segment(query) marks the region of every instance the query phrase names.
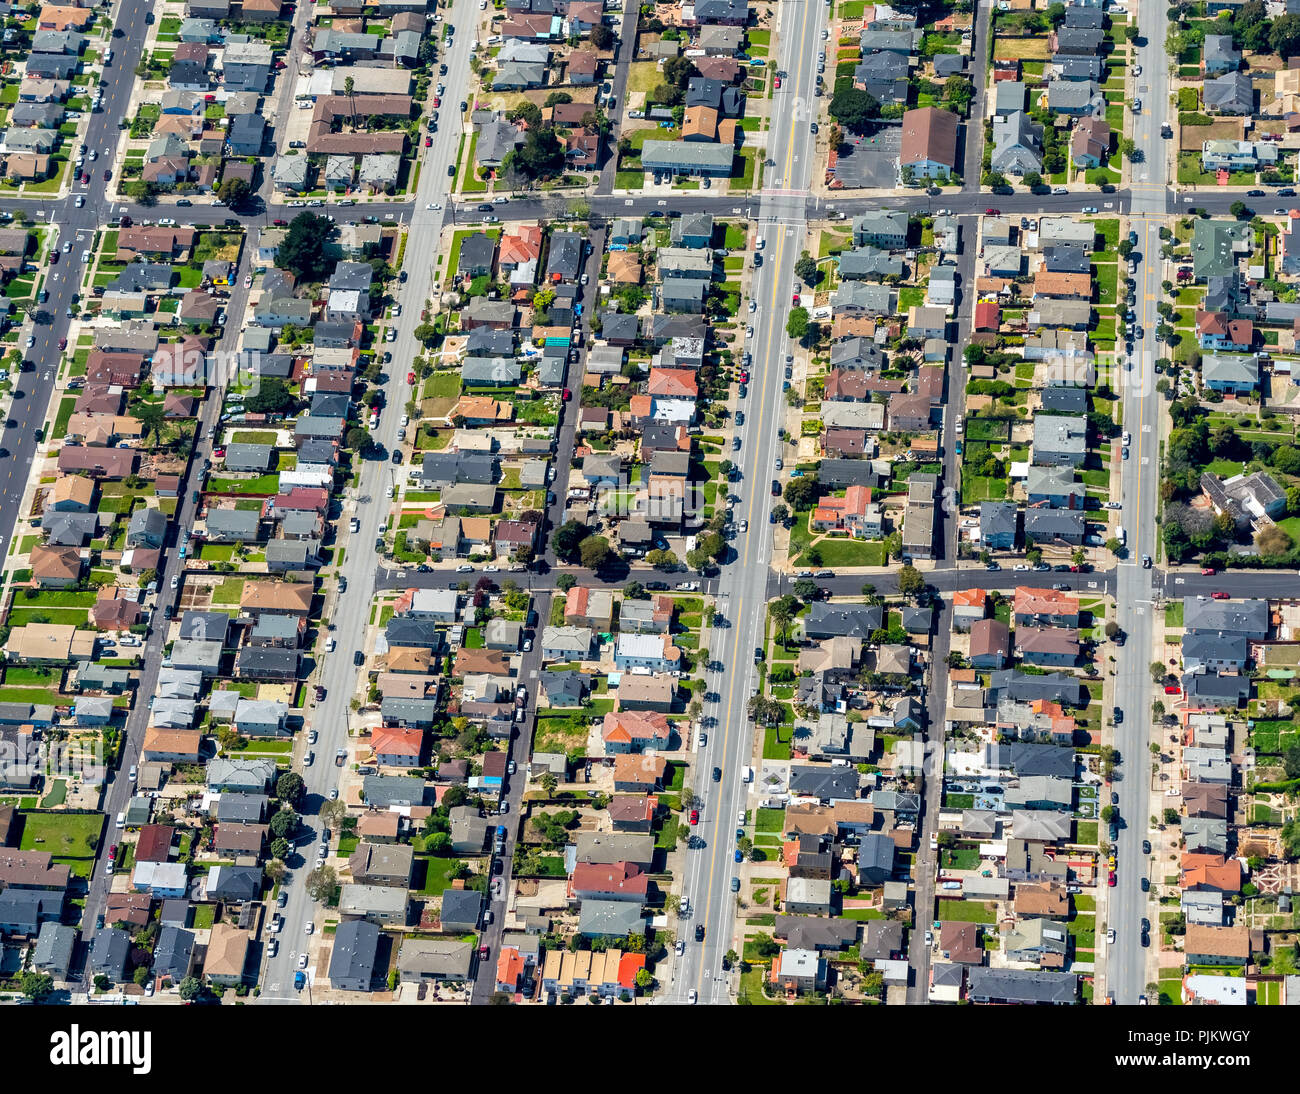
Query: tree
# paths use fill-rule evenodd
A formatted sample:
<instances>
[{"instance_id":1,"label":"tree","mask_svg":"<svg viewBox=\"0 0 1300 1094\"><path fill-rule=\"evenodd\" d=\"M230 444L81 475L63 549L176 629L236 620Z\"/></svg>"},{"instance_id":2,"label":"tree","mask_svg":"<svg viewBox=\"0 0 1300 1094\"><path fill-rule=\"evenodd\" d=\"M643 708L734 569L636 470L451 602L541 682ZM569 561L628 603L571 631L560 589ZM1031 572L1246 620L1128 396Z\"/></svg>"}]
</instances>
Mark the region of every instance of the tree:
<instances>
[{"instance_id":1,"label":"tree","mask_svg":"<svg viewBox=\"0 0 1300 1094\"><path fill-rule=\"evenodd\" d=\"M599 570L607 563L611 556L612 552L608 541L604 536L586 536L579 544L579 555L582 566L595 570Z\"/></svg>"},{"instance_id":2,"label":"tree","mask_svg":"<svg viewBox=\"0 0 1300 1094\"><path fill-rule=\"evenodd\" d=\"M346 803L340 799L324 802L320 807L319 814L323 823L332 828L339 826L346 815L347 809Z\"/></svg>"},{"instance_id":3,"label":"tree","mask_svg":"<svg viewBox=\"0 0 1300 1094\"><path fill-rule=\"evenodd\" d=\"M245 408L248 412L263 414L285 413L296 406L297 400L283 380L273 377L263 377L255 394L248 397L245 402Z\"/></svg>"},{"instance_id":4,"label":"tree","mask_svg":"<svg viewBox=\"0 0 1300 1094\"><path fill-rule=\"evenodd\" d=\"M729 971L738 963L739 957L734 949L729 949L723 956L722 961L724 970Z\"/></svg>"},{"instance_id":5,"label":"tree","mask_svg":"<svg viewBox=\"0 0 1300 1094\"><path fill-rule=\"evenodd\" d=\"M552 127L538 126L528 130L523 144L509 152L502 168L508 173L513 171L531 180L552 178L563 172L565 152Z\"/></svg>"},{"instance_id":6,"label":"tree","mask_svg":"<svg viewBox=\"0 0 1300 1094\"><path fill-rule=\"evenodd\" d=\"M337 883L337 875L333 868L327 865L314 868L309 873L305 881L306 891L312 899L321 902L327 901L332 896Z\"/></svg>"},{"instance_id":7,"label":"tree","mask_svg":"<svg viewBox=\"0 0 1300 1094\"><path fill-rule=\"evenodd\" d=\"M807 336L810 325L810 319L808 310L801 306L796 306L790 310L786 326L786 333L792 340L801 340Z\"/></svg>"},{"instance_id":8,"label":"tree","mask_svg":"<svg viewBox=\"0 0 1300 1094\"><path fill-rule=\"evenodd\" d=\"M947 78L944 85L944 96L957 112L965 114L973 98L974 88L972 82L966 77L955 74Z\"/></svg>"},{"instance_id":9,"label":"tree","mask_svg":"<svg viewBox=\"0 0 1300 1094\"><path fill-rule=\"evenodd\" d=\"M360 454L364 454L370 448L371 440L369 432L361 427L355 426L348 429L345 438L345 443L348 448Z\"/></svg>"},{"instance_id":10,"label":"tree","mask_svg":"<svg viewBox=\"0 0 1300 1094\"><path fill-rule=\"evenodd\" d=\"M769 614L778 636L783 645L787 644L790 625L794 619L799 605L795 597L780 597L769 606Z\"/></svg>"},{"instance_id":11,"label":"tree","mask_svg":"<svg viewBox=\"0 0 1300 1094\"><path fill-rule=\"evenodd\" d=\"M281 809L272 816L269 823L269 828L273 837L286 839L291 839L297 831L299 823L298 815L291 809Z\"/></svg>"},{"instance_id":12,"label":"tree","mask_svg":"<svg viewBox=\"0 0 1300 1094\"><path fill-rule=\"evenodd\" d=\"M793 592L795 596L805 601L818 598L819 592L819 588L813 580L806 578L797 579L793 586Z\"/></svg>"},{"instance_id":13,"label":"tree","mask_svg":"<svg viewBox=\"0 0 1300 1094\"><path fill-rule=\"evenodd\" d=\"M783 496L789 506L796 510L809 508L816 501L818 494L818 483L815 477L809 475L805 475L798 478L792 479L785 484Z\"/></svg>"},{"instance_id":14,"label":"tree","mask_svg":"<svg viewBox=\"0 0 1300 1094\"><path fill-rule=\"evenodd\" d=\"M1134 248L1134 244L1127 239L1119 241L1117 249L1120 256L1126 259Z\"/></svg>"},{"instance_id":15,"label":"tree","mask_svg":"<svg viewBox=\"0 0 1300 1094\"><path fill-rule=\"evenodd\" d=\"M287 858L291 850L291 846L289 842L282 838L273 839L270 846L272 857L283 860Z\"/></svg>"},{"instance_id":16,"label":"tree","mask_svg":"<svg viewBox=\"0 0 1300 1094\"><path fill-rule=\"evenodd\" d=\"M809 286L815 285L819 279L819 273L817 261L805 250L795 264L794 271L796 275Z\"/></svg>"},{"instance_id":17,"label":"tree","mask_svg":"<svg viewBox=\"0 0 1300 1094\"><path fill-rule=\"evenodd\" d=\"M1119 633L1119 626L1115 621L1111 620L1106 623L1104 631L1107 638L1113 638Z\"/></svg>"},{"instance_id":18,"label":"tree","mask_svg":"<svg viewBox=\"0 0 1300 1094\"><path fill-rule=\"evenodd\" d=\"M844 128L856 133L862 133L869 127L872 120L880 117L880 104L869 92L849 87L836 91L832 97L829 107L830 116Z\"/></svg>"},{"instance_id":19,"label":"tree","mask_svg":"<svg viewBox=\"0 0 1300 1094\"><path fill-rule=\"evenodd\" d=\"M53 978L49 975L29 970L23 972L20 979L20 987L24 996L38 1003L53 992Z\"/></svg>"},{"instance_id":20,"label":"tree","mask_svg":"<svg viewBox=\"0 0 1300 1094\"><path fill-rule=\"evenodd\" d=\"M612 29L602 24L592 26L590 33L590 40L593 47L598 50L607 50L613 47L615 39Z\"/></svg>"},{"instance_id":21,"label":"tree","mask_svg":"<svg viewBox=\"0 0 1300 1094\"><path fill-rule=\"evenodd\" d=\"M572 574L566 573L562 573L556 579L556 587L561 592L566 593L577 584L576 578Z\"/></svg>"},{"instance_id":22,"label":"tree","mask_svg":"<svg viewBox=\"0 0 1300 1094\"><path fill-rule=\"evenodd\" d=\"M194 976L186 976L178 986L178 992L181 999L186 1002L191 1002L203 995L206 989L202 979Z\"/></svg>"},{"instance_id":23,"label":"tree","mask_svg":"<svg viewBox=\"0 0 1300 1094\"><path fill-rule=\"evenodd\" d=\"M1288 779L1295 779L1300 778L1300 745L1293 745L1288 748L1284 754L1284 769Z\"/></svg>"},{"instance_id":24,"label":"tree","mask_svg":"<svg viewBox=\"0 0 1300 1094\"><path fill-rule=\"evenodd\" d=\"M1300 15L1284 15L1272 22L1268 38L1274 52L1278 53L1284 60L1300 52Z\"/></svg>"},{"instance_id":25,"label":"tree","mask_svg":"<svg viewBox=\"0 0 1300 1094\"><path fill-rule=\"evenodd\" d=\"M751 697L748 701L748 713L750 718L761 725L775 725L780 723L784 715L784 709L782 704L762 694Z\"/></svg>"},{"instance_id":26,"label":"tree","mask_svg":"<svg viewBox=\"0 0 1300 1094\"><path fill-rule=\"evenodd\" d=\"M639 968L635 975L635 984L639 991L644 992L648 991L654 984L654 977L646 968Z\"/></svg>"},{"instance_id":27,"label":"tree","mask_svg":"<svg viewBox=\"0 0 1300 1094\"><path fill-rule=\"evenodd\" d=\"M283 268L290 270L300 282L319 282L328 277L335 265L335 260L326 252L326 245L333 230L333 225L327 218L310 213L303 213L294 218L277 250L277 264Z\"/></svg>"},{"instance_id":28,"label":"tree","mask_svg":"<svg viewBox=\"0 0 1300 1094\"><path fill-rule=\"evenodd\" d=\"M914 597L920 594L925 587L925 580L919 571L912 564L903 564L898 573L899 588L900 594L906 597Z\"/></svg>"},{"instance_id":29,"label":"tree","mask_svg":"<svg viewBox=\"0 0 1300 1094\"><path fill-rule=\"evenodd\" d=\"M1025 174L1022 180L1027 187L1032 190L1036 190L1043 185L1042 175L1037 172L1031 171Z\"/></svg>"},{"instance_id":30,"label":"tree","mask_svg":"<svg viewBox=\"0 0 1300 1094\"><path fill-rule=\"evenodd\" d=\"M1119 143L1120 150L1124 158L1131 161L1137 158L1137 147L1135 141L1130 138L1122 138Z\"/></svg>"},{"instance_id":31,"label":"tree","mask_svg":"<svg viewBox=\"0 0 1300 1094\"><path fill-rule=\"evenodd\" d=\"M284 771L279 774L274 785L275 797L297 809L306 791L306 785L301 775L292 771Z\"/></svg>"},{"instance_id":32,"label":"tree","mask_svg":"<svg viewBox=\"0 0 1300 1094\"><path fill-rule=\"evenodd\" d=\"M557 529L552 538L552 547L556 555L565 561L577 563L580 559L580 550L582 542L589 537L589 527L575 519L571 519Z\"/></svg>"},{"instance_id":33,"label":"tree","mask_svg":"<svg viewBox=\"0 0 1300 1094\"><path fill-rule=\"evenodd\" d=\"M530 128L542 125L543 121L541 109L538 105L526 100L510 110L507 117L510 122L523 122L526 127Z\"/></svg>"},{"instance_id":34,"label":"tree","mask_svg":"<svg viewBox=\"0 0 1300 1094\"><path fill-rule=\"evenodd\" d=\"M1149 671L1154 683L1161 684L1166 674L1166 667L1163 662L1157 661L1152 661L1149 666Z\"/></svg>"},{"instance_id":35,"label":"tree","mask_svg":"<svg viewBox=\"0 0 1300 1094\"><path fill-rule=\"evenodd\" d=\"M218 189L218 195L221 201L231 208L237 208L243 205L250 195L251 190L246 180L240 178L232 177L223 180Z\"/></svg>"},{"instance_id":36,"label":"tree","mask_svg":"<svg viewBox=\"0 0 1300 1094\"><path fill-rule=\"evenodd\" d=\"M162 403L139 402L130 408L131 415L140 421L143 434L147 439L151 434L156 443L159 439L163 428L166 423L166 412Z\"/></svg>"},{"instance_id":37,"label":"tree","mask_svg":"<svg viewBox=\"0 0 1300 1094\"><path fill-rule=\"evenodd\" d=\"M778 523L784 523L789 519L789 510L785 503L779 502L772 507L772 515Z\"/></svg>"}]
</instances>

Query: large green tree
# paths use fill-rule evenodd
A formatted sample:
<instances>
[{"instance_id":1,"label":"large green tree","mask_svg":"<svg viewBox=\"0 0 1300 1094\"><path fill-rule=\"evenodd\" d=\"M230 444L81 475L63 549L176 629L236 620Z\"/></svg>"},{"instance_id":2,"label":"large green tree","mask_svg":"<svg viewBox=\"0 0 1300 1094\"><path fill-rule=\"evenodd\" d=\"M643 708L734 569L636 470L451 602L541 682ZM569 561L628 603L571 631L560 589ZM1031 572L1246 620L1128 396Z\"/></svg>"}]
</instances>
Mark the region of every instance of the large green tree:
<instances>
[{"instance_id":1,"label":"large green tree","mask_svg":"<svg viewBox=\"0 0 1300 1094\"><path fill-rule=\"evenodd\" d=\"M829 105L829 113L842 127L856 133L863 133L880 114L880 106L878 100L866 91L853 88L845 88L835 92Z\"/></svg>"},{"instance_id":2,"label":"large green tree","mask_svg":"<svg viewBox=\"0 0 1300 1094\"><path fill-rule=\"evenodd\" d=\"M326 246L333 229L332 223L326 218L310 213L302 213L295 217L277 251L277 262L279 266L292 272L300 282L319 282L328 277L334 267L334 259L327 253Z\"/></svg>"}]
</instances>

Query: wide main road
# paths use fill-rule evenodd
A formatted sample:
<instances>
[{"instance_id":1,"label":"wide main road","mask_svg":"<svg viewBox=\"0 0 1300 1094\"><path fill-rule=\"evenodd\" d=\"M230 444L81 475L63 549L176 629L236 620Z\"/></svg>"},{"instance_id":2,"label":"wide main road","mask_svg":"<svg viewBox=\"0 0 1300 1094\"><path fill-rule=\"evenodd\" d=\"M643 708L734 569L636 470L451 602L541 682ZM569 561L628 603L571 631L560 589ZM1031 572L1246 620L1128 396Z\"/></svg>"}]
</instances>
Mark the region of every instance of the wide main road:
<instances>
[{"instance_id":1,"label":"wide main road","mask_svg":"<svg viewBox=\"0 0 1300 1094\"><path fill-rule=\"evenodd\" d=\"M1145 336L1134 342L1133 370L1118 373L1123 397L1123 425L1132 435L1130 459L1121 463L1122 524L1128 536L1128 557L1120 559L1115 576L1118 623L1127 635L1127 656L1118 657L1114 704L1123 716L1114 729L1114 741L1121 754L1120 776L1116 781L1121 819L1117 851L1117 886L1109 891L1107 926L1116 929L1116 944L1107 951L1106 986L1120 1005L1135 1005L1146 984L1146 950L1140 945L1141 920L1149 908L1140 883L1149 866L1141 851L1151 813L1148 751L1152 684L1147 667L1157 629L1153 596L1154 571L1142 568L1142 556L1158 557L1158 522L1159 440L1163 398L1155 391L1154 360L1162 354L1154 336L1164 277L1158 232L1167 210L1168 160L1159 130L1168 117L1168 63L1164 48L1164 9L1152 0L1143 0L1138 14L1143 43L1135 59L1144 67L1136 90L1144 111L1132 116L1134 140L1144 156L1132 165L1133 181L1130 224L1137 233L1136 322Z\"/></svg>"},{"instance_id":2,"label":"wide main road","mask_svg":"<svg viewBox=\"0 0 1300 1094\"><path fill-rule=\"evenodd\" d=\"M688 949L675 972L669 1001L682 1002L693 989L702 1003L724 1003L729 999L721 958L732 947L737 896L729 886L741 868L733 862L739 814L748 807L742 769L753 756L754 729L746 709L758 673L752 654L763 638L772 543L768 481L773 477L785 407L783 385L786 356L798 347L788 346L785 328L795 281L793 267L804 246L808 189L815 142L808 126L816 115L815 72L824 18L822 4L807 2L780 6L779 67L788 74L773 101L774 120L767 154L776 164L768 167L755 232L765 241L763 265L755 270L750 293L759 306L755 313L743 313L756 331L744 348L752 354L750 396L736 405L746 414L746 423L736 431L743 445L733 457L742 473L732 519L748 521L749 529L733 538L734 554L716 584L716 597L726 623L706 640L713 661L722 667L708 675L708 691L720 698L704 705L711 727L707 747L697 750L695 791L704 799L697 834L704 846L689 853L684 889L693 913L679 927ZM703 944L694 942L695 926L706 927ZM714 766L721 769L719 782L710 781Z\"/></svg>"}]
</instances>

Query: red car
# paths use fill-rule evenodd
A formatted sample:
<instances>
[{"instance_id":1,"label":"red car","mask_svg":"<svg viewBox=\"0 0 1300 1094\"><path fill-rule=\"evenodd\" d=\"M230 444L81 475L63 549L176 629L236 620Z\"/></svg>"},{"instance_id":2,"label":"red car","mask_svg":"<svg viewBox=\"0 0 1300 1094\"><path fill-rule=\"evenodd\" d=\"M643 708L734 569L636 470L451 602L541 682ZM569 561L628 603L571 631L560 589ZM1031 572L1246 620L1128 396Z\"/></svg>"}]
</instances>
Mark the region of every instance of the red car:
<instances>
[{"instance_id":1,"label":"red car","mask_svg":"<svg viewBox=\"0 0 1300 1094\"><path fill-rule=\"evenodd\" d=\"M566 402L570 401L572 397L572 393L570 389L565 388L562 393L562 401Z\"/></svg>"},{"instance_id":2,"label":"red car","mask_svg":"<svg viewBox=\"0 0 1300 1094\"><path fill-rule=\"evenodd\" d=\"M432 141L430 136L426 136L425 141L425 147L431 147Z\"/></svg>"},{"instance_id":3,"label":"red car","mask_svg":"<svg viewBox=\"0 0 1300 1094\"><path fill-rule=\"evenodd\" d=\"M800 294L796 292L792 294L792 304L796 306L800 304Z\"/></svg>"},{"instance_id":4,"label":"red car","mask_svg":"<svg viewBox=\"0 0 1300 1094\"><path fill-rule=\"evenodd\" d=\"M1176 695L1181 693L1181 688L1176 685L1168 685L1164 688L1166 694Z\"/></svg>"},{"instance_id":5,"label":"red car","mask_svg":"<svg viewBox=\"0 0 1300 1094\"><path fill-rule=\"evenodd\" d=\"M490 954L490 948L488 945L484 945L479 948L478 953L480 960L486 961Z\"/></svg>"},{"instance_id":6,"label":"red car","mask_svg":"<svg viewBox=\"0 0 1300 1094\"><path fill-rule=\"evenodd\" d=\"M1204 567L1201 571L1201 576L1211 576L1216 573L1216 569L1213 567Z\"/></svg>"},{"instance_id":7,"label":"red car","mask_svg":"<svg viewBox=\"0 0 1300 1094\"><path fill-rule=\"evenodd\" d=\"M699 809L692 809L689 818L689 823L692 825L696 825L699 820Z\"/></svg>"},{"instance_id":8,"label":"red car","mask_svg":"<svg viewBox=\"0 0 1300 1094\"><path fill-rule=\"evenodd\" d=\"M742 370L740 373L740 383L749 383L749 374L747 370Z\"/></svg>"},{"instance_id":9,"label":"red car","mask_svg":"<svg viewBox=\"0 0 1300 1094\"><path fill-rule=\"evenodd\" d=\"M780 76L776 76L774 84L774 88L779 90L782 85L782 80Z\"/></svg>"},{"instance_id":10,"label":"red car","mask_svg":"<svg viewBox=\"0 0 1300 1094\"><path fill-rule=\"evenodd\" d=\"M278 218L273 221L273 224L278 227L281 226L286 226L288 222L285 219Z\"/></svg>"},{"instance_id":11,"label":"red car","mask_svg":"<svg viewBox=\"0 0 1300 1094\"><path fill-rule=\"evenodd\" d=\"M226 455L226 451L224 447L218 447L213 449L212 457L218 458L222 458Z\"/></svg>"},{"instance_id":12,"label":"red car","mask_svg":"<svg viewBox=\"0 0 1300 1094\"><path fill-rule=\"evenodd\" d=\"M110 860L114 860L117 852L117 844L112 844L109 849L108 856Z\"/></svg>"},{"instance_id":13,"label":"red car","mask_svg":"<svg viewBox=\"0 0 1300 1094\"><path fill-rule=\"evenodd\" d=\"M57 251L51 251L50 256L50 261L51 265L58 264L60 257L60 253Z\"/></svg>"},{"instance_id":14,"label":"red car","mask_svg":"<svg viewBox=\"0 0 1300 1094\"><path fill-rule=\"evenodd\" d=\"M108 182L111 178L111 169L105 169L103 173L103 179Z\"/></svg>"},{"instance_id":15,"label":"red car","mask_svg":"<svg viewBox=\"0 0 1300 1094\"><path fill-rule=\"evenodd\" d=\"M1108 872L1108 886L1113 887L1116 885L1117 881L1115 872L1113 870Z\"/></svg>"},{"instance_id":16,"label":"red car","mask_svg":"<svg viewBox=\"0 0 1300 1094\"><path fill-rule=\"evenodd\" d=\"M436 96L433 101L433 105L435 109L440 107L440 97Z\"/></svg>"},{"instance_id":17,"label":"red car","mask_svg":"<svg viewBox=\"0 0 1300 1094\"><path fill-rule=\"evenodd\" d=\"M67 339L62 337L59 341L59 350L66 350L67 346Z\"/></svg>"},{"instance_id":18,"label":"red car","mask_svg":"<svg viewBox=\"0 0 1300 1094\"><path fill-rule=\"evenodd\" d=\"M127 215L120 216L119 225L121 227L128 227L132 225L132 218ZM281 221L276 223L282 223Z\"/></svg>"},{"instance_id":19,"label":"red car","mask_svg":"<svg viewBox=\"0 0 1300 1094\"><path fill-rule=\"evenodd\" d=\"M1230 594L1225 591L1219 590L1221 591L1214 591L1211 595L1212 599L1219 600L1223 600L1230 599Z\"/></svg>"},{"instance_id":20,"label":"red car","mask_svg":"<svg viewBox=\"0 0 1300 1094\"><path fill-rule=\"evenodd\" d=\"M995 208L986 208L986 215L995 216L1000 214L1000 210Z\"/></svg>"},{"instance_id":21,"label":"red car","mask_svg":"<svg viewBox=\"0 0 1300 1094\"><path fill-rule=\"evenodd\" d=\"M407 376L407 384L415 384L415 373L412 371L408 371Z\"/></svg>"}]
</instances>

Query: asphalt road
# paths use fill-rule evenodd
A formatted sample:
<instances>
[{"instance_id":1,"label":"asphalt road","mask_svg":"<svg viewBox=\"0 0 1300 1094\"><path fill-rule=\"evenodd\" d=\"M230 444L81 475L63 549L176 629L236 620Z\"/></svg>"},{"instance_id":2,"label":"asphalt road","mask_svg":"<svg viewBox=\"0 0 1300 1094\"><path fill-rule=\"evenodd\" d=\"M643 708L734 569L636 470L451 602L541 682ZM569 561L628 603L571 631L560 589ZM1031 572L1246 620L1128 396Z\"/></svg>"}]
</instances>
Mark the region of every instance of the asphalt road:
<instances>
[{"instance_id":1,"label":"asphalt road","mask_svg":"<svg viewBox=\"0 0 1300 1094\"><path fill-rule=\"evenodd\" d=\"M262 1003L310 1002L310 993L297 994L291 989L298 958L308 942L303 930L316 911L302 881L315 864L312 847L321 840L321 823L313 814L337 785L340 769L332 762L337 750L344 747L350 729L360 725L349 704L358 684L354 653L363 646L379 568L373 543L384 532L394 504L387 490L404 485L408 464L392 465L388 455L397 447L410 457L397 438L404 406L411 396L404 365L423 351L414 335L426 299L437 300L435 264L430 260L438 251L450 182L446 166L454 163L462 128L452 121L457 118L456 88L468 86L471 24L459 28L452 50L443 46L438 62L448 64L448 75L439 78L450 90L440 112L443 122L425 151L417 198L410 213L404 265L409 280L394 285L391 293L404 310L394 324L398 337L375 348L393 353L393 364L382 382L385 401L378 427L370 432L378 453L362 462L359 486L343 493L339 538L346 551L342 573L348 583L344 592L325 579L326 615L337 643L334 653L319 652L311 682L326 686L325 700L309 709L305 722L318 733L315 764L302 770L308 788L302 843L306 853L289 863L284 933L277 957L268 961L261 979L266 988ZM343 532L352 516L360 522L358 533ZM296 742L295 761L308 749L301 738ZM315 963L309 967L308 981L315 979ZM352 212L367 215L364 206Z\"/></svg>"},{"instance_id":2,"label":"asphalt road","mask_svg":"<svg viewBox=\"0 0 1300 1094\"><path fill-rule=\"evenodd\" d=\"M90 185L73 185L70 196L57 199L17 199L0 202L0 209L25 212L34 222L56 225L59 230L54 247L71 240L75 246L51 269L43 287L50 293L47 303L37 306L51 317L48 324L25 322L20 349L29 334L36 341L23 352L35 369L13 376L15 383L0 442L8 453L0 458L0 544L6 547L12 535L34 459L43 448L35 434L45 421L61 357L58 342L69 335L68 309L73 308L86 268L80 257L107 216L108 204L104 198L103 169L112 168L118 120L125 115L142 47L146 0L122 0L115 25L125 31L122 37L112 39L114 62L106 68L103 111L90 114L82 139L89 150L97 150L100 157L86 168L93 171ZM84 196L83 208L75 207L77 194Z\"/></svg>"},{"instance_id":3,"label":"asphalt road","mask_svg":"<svg viewBox=\"0 0 1300 1094\"><path fill-rule=\"evenodd\" d=\"M1117 622L1127 635L1126 653L1115 657L1114 704L1123 714L1113 732L1122 760L1115 787L1118 792L1121 821L1117 850L1117 885L1108 891L1106 925L1117 930L1117 944L1107 948L1105 985L1120 1005L1135 1005L1145 988L1148 951L1140 945L1140 919L1149 912L1148 895L1141 892L1140 879L1148 872L1140 847L1152 811L1148 751L1153 686L1148 670L1154 642L1163 638L1163 628L1153 601L1153 571L1142 568L1142 555L1158 556L1157 496L1163 399L1155 390L1154 360L1162 354L1154 337L1165 272L1158 231L1168 205L1168 153L1159 129L1168 119L1168 62L1164 47L1164 11L1155 0L1141 0L1137 13L1143 44L1137 48L1136 61L1144 68L1141 77L1130 76L1134 97L1142 99L1143 112L1132 115L1133 138L1143 157L1132 165L1131 228L1138 236L1136 321L1146 335L1134 343L1133 370L1122 373L1123 425L1132 435L1131 458L1121 463L1122 524L1128 535L1129 556L1116 567Z\"/></svg>"},{"instance_id":4,"label":"asphalt road","mask_svg":"<svg viewBox=\"0 0 1300 1094\"><path fill-rule=\"evenodd\" d=\"M729 886L741 869L733 862L739 815L758 806L742 779L742 767L755 763L755 735L746 711L752 685L758 681L753 653L765 626L772 530L768 517L772 500L767 485L773 475L785 410L783 384L787 353L803 355L801 348L789 344L784 330L794 283L793 266L804 246L807 210L806 195L813 165L814 138L809 129L817 107L814 90L825 8L818 3L781 7L779 68L787 74L773 101L773 126L767 152L776 165L766 168L764 190L753 231L765 240L763 265L754 272L750 293L759 308L746 316L755 333L744 346L753 356L748 398L734 404L746 414L746 424L736 430L743 447L731 457L742 470L732 519L749 522L749 530L732 539L736 554L715 584L717 603L726 623L701 640L720 669L708 673L708 692L720 698L705 704L704 718L710 721L707 746L696 749L694 791L704 799L696 832L704 846L688 852L683 891L692 908L691 917L682 921L677 935L686 941L686 953L677 961L667 1001L681 1003L693 990L702 1004L730 1002L728 979L722 969L722 955L732 947L737 896ZM695 925L705 926L704 942L695 942ZM719 781L709 779L714 768L720 768Z\"/></svg>"}]
</instances>

